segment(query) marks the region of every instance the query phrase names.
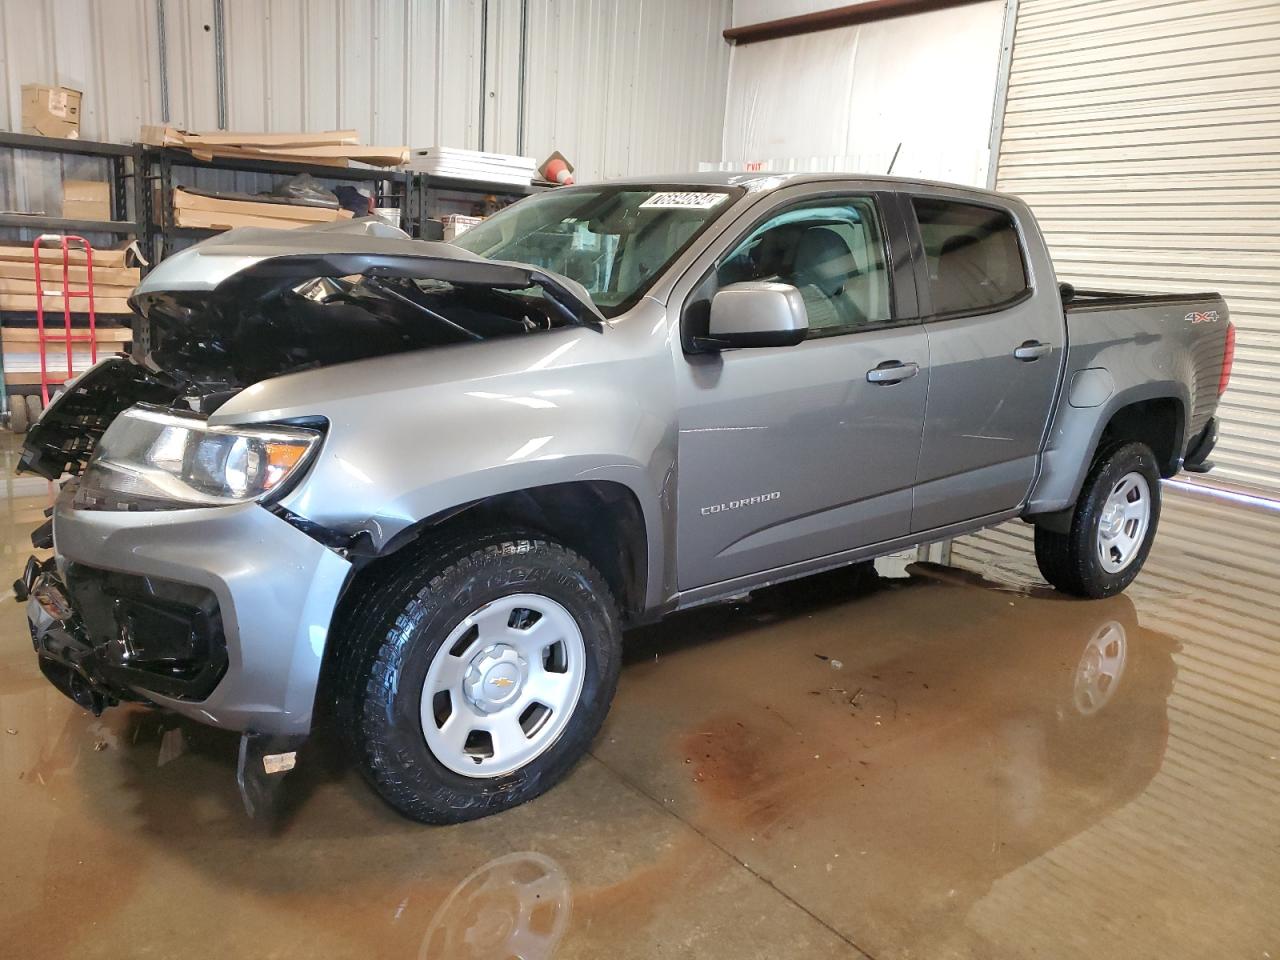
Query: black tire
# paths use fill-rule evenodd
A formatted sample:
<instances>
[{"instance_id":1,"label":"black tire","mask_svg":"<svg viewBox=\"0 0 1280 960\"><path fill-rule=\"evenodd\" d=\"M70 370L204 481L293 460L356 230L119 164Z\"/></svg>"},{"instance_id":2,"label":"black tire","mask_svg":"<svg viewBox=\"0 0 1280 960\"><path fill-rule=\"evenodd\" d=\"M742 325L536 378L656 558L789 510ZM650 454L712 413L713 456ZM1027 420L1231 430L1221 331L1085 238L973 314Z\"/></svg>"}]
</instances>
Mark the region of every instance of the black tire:
<instances>
[{"instance_id":1,"label":"black tire","mask_svg":"<svg viewBox=\"0 0 1280 960\"><path fill-rule=\"evenodd\" d=\"M31 394L26 397L27 413L27 418L28 426L34 425L40 417L43 410L42 399L40 394Z\"/></svg>"},{"instance_id":2,"label":"black tire","mask_svg":"<svg viewBox=\"0 0 1280 960\"><path fill-rule=\"evenodd\" d=\"M19 435L25 434L28 428L28 412L24 396L10 395L9 427L12 432Z\"/></svg>"},{"instance_id":3,"label":"black tire","mask_svg":"<svg viewBox=\"0 0 1280 960\"><path fill-rule=\"evenodd\" d=\"M457 823L499 812L534 798L558 782L586 752L604 720L615 691L621 663L621 634L614 600L605 579L578 553L529 530L472 535L406 547L365 589L345 619L344 654L338 677L339 718L365 776L389 805L412 819L433 824ZM545 751L509 774L487 778L461 776L441 763L431 751L424 736L419 710L424 681L434 656L455 626L484 603L517 593L536 593L553 599L567 610L581 630L586 652L582 692L565 729Z\"/></svg>"},{"instance_id":4,"label":"black tire","mask_svg":"<svg viewBox=\"0 0 1280 960\"><path fill-rule=\"evenodd\" d=\"M1130 442L1110 447L1099 454L1087 475L1079 496L1069 532L1064 534L1037 525L1035 531L1035 555L1040 572L1051 585L1061 592L1077 596L1097 599L1114 595L1124 590L1140 572L1150 550L1158 525L1160 510L1159 471L1153 451L1143 443ZM1109 495L1119 481L1129 473L1138 473L1147 481L1151 499L1150 517L1145 535L1135 555L1121 571L1111 572L1104 568L1098 555L1097 540L1102 511Z\"/></svg>"}]
</instances>

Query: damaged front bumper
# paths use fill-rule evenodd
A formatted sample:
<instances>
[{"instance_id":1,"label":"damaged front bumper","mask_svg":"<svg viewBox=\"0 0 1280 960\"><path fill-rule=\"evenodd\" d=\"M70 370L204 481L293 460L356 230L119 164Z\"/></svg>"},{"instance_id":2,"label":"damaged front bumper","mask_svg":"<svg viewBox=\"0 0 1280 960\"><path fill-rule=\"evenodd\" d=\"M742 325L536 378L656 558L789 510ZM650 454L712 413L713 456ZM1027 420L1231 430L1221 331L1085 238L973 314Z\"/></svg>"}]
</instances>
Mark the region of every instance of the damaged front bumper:
<instances>
[{"instance_id":1,"label":"damaged front bumper","mask_svg":"<svg viewBox=\"0 0 1280 960\"><path fill-rule=\"evenodd\" d=\"M350 562L257 504L155 512L75 510L72 505L74 483L66 486L53 512L54 560L31 560L17 588L26 593L28 622L41 669L51 682L79 704L96 712L122 699L161 706L210 725L261 734L298 736L309 731L330 621L351 568Z\"/></svg>"},{"instance_id":2,"label":"damaged front bumper","mask_svg":"<svg viewBox=\"0 0 1280 960\"><path fill-rule=\"evenodd\" d=\"M130 698L128 690L115 687L100 673L95 651L85 638L82 622L71 606L53 559L42 561L33 556L28 561L22 577L15 584L15 591L20 600L25 598L28 623L40 670L53 685L76 703L99 716L105 708L117 703L122 695Z\"/></svg>"}]
</instances>

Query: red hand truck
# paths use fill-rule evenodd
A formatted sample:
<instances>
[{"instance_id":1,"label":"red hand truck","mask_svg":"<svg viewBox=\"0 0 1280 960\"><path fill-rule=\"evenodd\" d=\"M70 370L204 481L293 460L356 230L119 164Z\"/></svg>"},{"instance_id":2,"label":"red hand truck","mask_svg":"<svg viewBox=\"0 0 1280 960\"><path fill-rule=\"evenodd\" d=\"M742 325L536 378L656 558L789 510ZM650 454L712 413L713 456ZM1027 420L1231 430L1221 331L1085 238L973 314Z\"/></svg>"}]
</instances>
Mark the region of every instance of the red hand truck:
<instances>
[{"instance_id":1,"label":"red hand truck","mask_svg":"<svg viewBox=\"0 0 1280 960\"><path fill-rule=\"evenodd\" d=\"M41 389L42 405L47 406L50 401L50 378L47 355L49 342L65 340L66 362L66 374L54 383L57 388L74 375L72 343L78 341L88 341L90 348L90 363L97 363L96 318L95 309L92 247L84 238L72 235L44 234L33 240L33 254L35 285L38 348L40 356ZM61 293L49 291L50 296L61 296L63 301L64 330L62 335L53 334L46 329L43 302L45 294L41 268L41 248L47 242L58 244L62 255L62 278ZM87 286L81 290L71 290L69 282L69 244L73 242L79 244L85 253ZM88 334L73 332L71 303L73 297L87 297Z\"/></svg>"}]
</instances>

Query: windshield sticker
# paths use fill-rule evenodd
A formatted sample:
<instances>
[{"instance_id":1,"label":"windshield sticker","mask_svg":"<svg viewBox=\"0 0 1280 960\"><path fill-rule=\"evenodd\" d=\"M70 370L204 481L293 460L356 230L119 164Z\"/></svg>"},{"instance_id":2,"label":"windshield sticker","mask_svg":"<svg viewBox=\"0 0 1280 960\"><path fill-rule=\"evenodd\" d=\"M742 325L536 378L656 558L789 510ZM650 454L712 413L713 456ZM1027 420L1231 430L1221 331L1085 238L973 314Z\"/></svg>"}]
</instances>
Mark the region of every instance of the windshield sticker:
<instances>
[{"instance_id":1,"label":"windshield sticker","mask_svg":"<svg viewBox=\"0 0 1280 960\"><path fill-rule=\"evenodd\" d=\"M710 210L727 198L727 194L707 192L661 192L654 195L640 204L639 209L668 209L672 208Z\"/></svg>"}]
</instances>

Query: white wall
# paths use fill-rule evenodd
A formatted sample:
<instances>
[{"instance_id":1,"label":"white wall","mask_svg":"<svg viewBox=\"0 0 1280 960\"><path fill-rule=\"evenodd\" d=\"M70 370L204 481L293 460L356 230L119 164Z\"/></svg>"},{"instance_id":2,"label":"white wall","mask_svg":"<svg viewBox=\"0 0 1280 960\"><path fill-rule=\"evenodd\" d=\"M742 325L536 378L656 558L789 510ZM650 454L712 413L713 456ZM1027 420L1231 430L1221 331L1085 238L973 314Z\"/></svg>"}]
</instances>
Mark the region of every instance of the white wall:
<instances>
[{"instance_id":1,"label":"white wall","mask_svg":"<svg viewBox=\"0 0 1280 960\"><path fill-rule=\"evenodd\" d=\"M737 27L791 17L847 5L851 0L733 0L732 25Z\"/></svg>"},{"instance_id":2,"label":"white wall","mask_svg":"<svg viewBox=\"0 0 1280 960\"><path fill-rule=\"evenodd\" d=\"M980 185L985 184L1004 15L1004 0L988 0L983 3L734 47L731 60L722 161L727 168L757 163L770 170L843 170L884 174L898 145L902 145L893 173ZM735 0L734 23L755 23L829 5L795 0L780 3L763 0Z\"/></svg>"},{"instance_id":3,"label":"white wall","mask_svg":"<svg viewBox=\"0 0 1280 960\"><path fill-rule=\"evenodd\" d=\"M369 143L480 147L514 153L517 146L520 0L488 0L487 29L482 29L483 0L225 0L228 127L262 131L354 127ZM720 156L730 49L720 35L730 22L732 0L528 0L528 39L524 126L524 151L540 159L557 148L575 162L581 181L632 173L686 171ZM22 83L62 83L84 90L83 137L120 141L135 139L142 124L161 121L161 89L155 0L0 0L0 127L18 127ZM163 0L170 123L192 129L211 129L218 123L212 0Z\"/></svg>"}]
</instances>

